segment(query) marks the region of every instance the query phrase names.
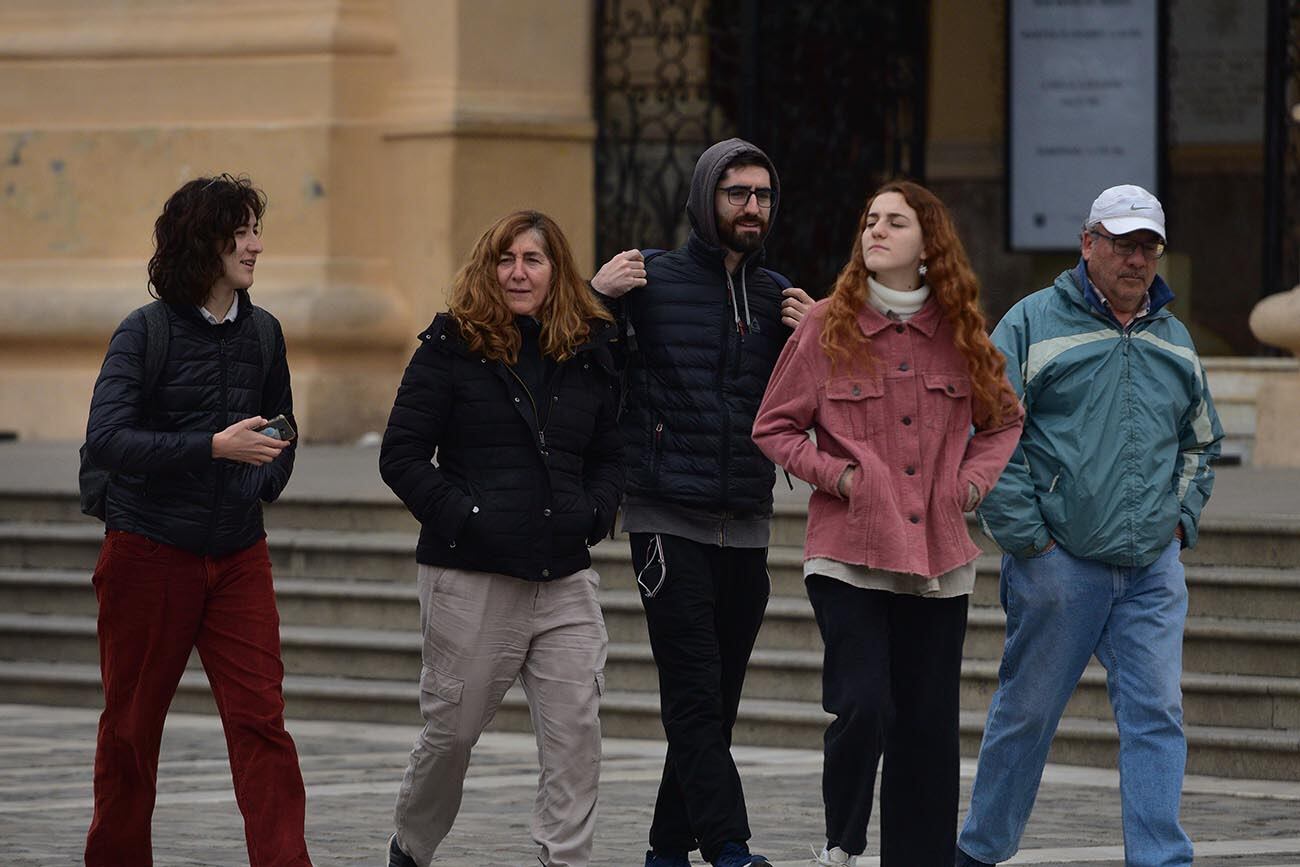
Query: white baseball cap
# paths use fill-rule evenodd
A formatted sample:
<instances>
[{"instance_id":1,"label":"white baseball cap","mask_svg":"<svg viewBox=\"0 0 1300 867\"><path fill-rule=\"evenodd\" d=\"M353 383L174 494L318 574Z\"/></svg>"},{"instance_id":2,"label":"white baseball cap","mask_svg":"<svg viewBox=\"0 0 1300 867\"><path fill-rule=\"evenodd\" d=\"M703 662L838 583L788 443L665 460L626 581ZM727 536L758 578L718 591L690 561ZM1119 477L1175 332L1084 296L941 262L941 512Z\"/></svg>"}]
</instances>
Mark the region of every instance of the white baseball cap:
<instances>
[{"instance_id":1,"label":"white baseball cap","mask_svg":"<svg viewBox=\"0 0 1300 867\"><path fill-rule=\"evenodd\" d=\"M1159 235L1162 240L1167 242L1164 211L1160 201L1144 188L1129 183L1107 188L1093 201L1085 227L1090 228L1101 222L1112 235L1123 235L1137 230L1148 229Z\"/></svg>"}]
</instances>

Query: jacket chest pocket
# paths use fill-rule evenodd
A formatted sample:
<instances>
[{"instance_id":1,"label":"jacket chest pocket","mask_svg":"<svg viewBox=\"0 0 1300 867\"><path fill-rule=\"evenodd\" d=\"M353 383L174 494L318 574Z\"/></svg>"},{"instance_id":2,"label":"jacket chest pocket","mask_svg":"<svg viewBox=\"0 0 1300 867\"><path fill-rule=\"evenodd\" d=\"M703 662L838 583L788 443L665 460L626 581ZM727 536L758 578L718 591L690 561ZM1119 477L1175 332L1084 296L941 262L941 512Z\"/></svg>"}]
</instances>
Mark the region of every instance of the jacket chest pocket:
<instances>
[{"instance_id":1,"label":"jacket chest pocket","mask_svg":"<svg viewBox=\"0 0 1300 867\"><path fill-rule=\"evenodd\" d=\"M946 431L963 431L971 425L971 410L970 406L971 384L969 377L958 374L927 373L922 375L922 410L925 426L933 430Z\"/></svg>"},{"instance_id":2,"label":"jacket chest pocket","mask_svg":"<svg viewBox=\"0 0 1300 867\"><path fill-rule=\"evenodd\" d=\"M864 377L846 377L831 380L826 384L824 408L825 417L821 424L829 430L860 440L868 439L883 429L885 417L884 384L882 378Z\"/></svg>"},{"instance_id":3,"label":"jacket chest pocket","mask_svg":"<svg viewBox=\"0 0 1300 867\"><path fill-rule=\"evenodd\" d=\"M549 395L545 395L548 437L564 437L570 447L579 452L583 451L594 433L602 399L605 394L611 391L611 386L604 376L600 375L595 365L581 358L562 371L562 379L557 379Z\"/></svg>"}]
</instances>

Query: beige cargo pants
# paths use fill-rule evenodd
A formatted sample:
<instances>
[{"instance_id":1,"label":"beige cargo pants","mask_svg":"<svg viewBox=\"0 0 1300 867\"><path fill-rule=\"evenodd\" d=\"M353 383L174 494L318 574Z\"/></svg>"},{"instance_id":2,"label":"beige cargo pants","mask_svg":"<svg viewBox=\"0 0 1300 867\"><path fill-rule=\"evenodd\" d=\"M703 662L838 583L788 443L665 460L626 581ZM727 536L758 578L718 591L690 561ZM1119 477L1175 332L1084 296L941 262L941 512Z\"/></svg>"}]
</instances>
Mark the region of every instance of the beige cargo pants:
<instances>
[{"instance_id":1,"label":"beige cargo pants","mask_svg":"<svg viewBox=\"0 0 1300 867\"><path fill-rule=\"evenodd\" d=\"M397 799L395 819L399 846L421 865L428 865L458 813L472 748L517 677L522 681L537 741L541 771L531 824L531 835L540 848L539 861L547 867L587 867L593 841L601 749L598 709L603 683L608 640L597 598L599 575L589 568L550 582L530 582L503 575L419 565L419 589L423 640L420 709L426 725L414 745ZM482 840L485 853L498 841Z\"/></svg>"}]
</instances>

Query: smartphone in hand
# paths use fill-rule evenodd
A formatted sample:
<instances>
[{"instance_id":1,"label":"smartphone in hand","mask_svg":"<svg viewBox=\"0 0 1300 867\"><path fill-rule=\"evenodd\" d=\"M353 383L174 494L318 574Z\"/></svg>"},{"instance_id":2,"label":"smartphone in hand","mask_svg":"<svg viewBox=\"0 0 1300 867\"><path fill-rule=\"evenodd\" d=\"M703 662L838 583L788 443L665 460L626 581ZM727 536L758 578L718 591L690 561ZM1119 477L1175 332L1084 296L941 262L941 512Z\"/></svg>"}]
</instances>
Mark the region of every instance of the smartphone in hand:
<instances>
[{"instance_id":1,"label":"smartphone in hand","mask_svg":"<svg viewBox=\"0 0 1300 867\"><path fill-rule=\"evenodd\" d=\"M269 436L276 439L290 441L296 439L297 434L289 421L283 414L280 414L269 420L266 427L260 429L259 433Z\"/></svg>"}]
</instances>

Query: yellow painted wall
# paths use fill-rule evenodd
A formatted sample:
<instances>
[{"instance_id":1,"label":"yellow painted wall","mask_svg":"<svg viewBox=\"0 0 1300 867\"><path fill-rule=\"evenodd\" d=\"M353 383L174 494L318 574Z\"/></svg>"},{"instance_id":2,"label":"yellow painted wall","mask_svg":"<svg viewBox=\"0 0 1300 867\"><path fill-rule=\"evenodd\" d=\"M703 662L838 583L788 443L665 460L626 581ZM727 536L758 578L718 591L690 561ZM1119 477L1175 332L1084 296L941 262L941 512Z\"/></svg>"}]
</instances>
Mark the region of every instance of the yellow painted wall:
<instances>
[{"instance_id":1,"label":"yellow painted wall","mask_svg":"<svg viewBox=\"0 0 1300 867\"><path fill-rule=\"evenodd\" d=\"M973 3L962 0L931 0L926 172L929 179L1001 177L1002 173L1004 129L1004 80L1006 13L1004 1Z\"/></svg>"},{"instance_id":2,"label":"yellow painted wall","mask_svg":"<svg viewBox=\"0 0 1300 867\"><path fill-rule=\"evenodd\" d=\"M285 324L303 438L340 440L381 428L415 336L444 304L444 289L470 244L490 221L514 206L540 207L557 217L573 242L580 263L592 263L593 199L590 57L591 5L584 0L537 4L498 0L116 0L7 0L0 8L0 429L28 438L80 438L92 384L113 326L132 308L148 301L145 272L153 222L167 196L189 177L223 171L248 174L268 195L265 244L252 296Z\"/></svg>"}]
</instances>

